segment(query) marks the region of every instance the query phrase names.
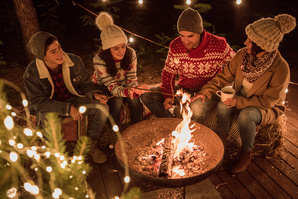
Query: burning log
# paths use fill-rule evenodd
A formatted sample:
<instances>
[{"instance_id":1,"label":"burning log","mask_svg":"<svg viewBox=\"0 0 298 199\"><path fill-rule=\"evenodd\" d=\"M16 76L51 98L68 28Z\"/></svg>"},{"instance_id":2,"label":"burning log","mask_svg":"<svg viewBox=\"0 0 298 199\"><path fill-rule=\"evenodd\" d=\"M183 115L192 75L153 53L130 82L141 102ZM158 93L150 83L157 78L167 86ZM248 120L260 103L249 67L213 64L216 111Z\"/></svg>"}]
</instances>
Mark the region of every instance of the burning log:
<instances>
[{"instance_id":1,"label":"burning log","mask_svg":"<svg viewBox=\"0 0 298 199\"><path fill-rule=\"evenodd\" d=\"M171 178L172 174L172 170L173 158L174 153L172 141L172 136L170 136L164 139L164 141L163 152L161 161L160 166L159 173L158 177L167 178Z\"/></svg>"}]
</instances>

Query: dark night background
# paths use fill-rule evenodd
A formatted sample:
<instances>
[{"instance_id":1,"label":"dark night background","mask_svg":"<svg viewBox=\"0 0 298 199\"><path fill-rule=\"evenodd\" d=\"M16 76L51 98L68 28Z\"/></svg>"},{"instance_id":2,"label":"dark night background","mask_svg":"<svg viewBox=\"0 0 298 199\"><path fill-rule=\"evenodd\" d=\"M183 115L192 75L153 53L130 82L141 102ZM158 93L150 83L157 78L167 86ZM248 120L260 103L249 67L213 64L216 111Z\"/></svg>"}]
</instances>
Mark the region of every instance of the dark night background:
<instances>
[{"instance_id":1,"label":"dark night background","mask_svg":"<svg viewBox=\"0 0 298 199\"><path fill-rule=\"evenodd\" d=\"M168 47L169 42L178 35L176 28L176 23L179 16L182 11L174 7L174 5L185 5L186 0L144 0L143 4L139 5L137 0L106 0L106 2L114 2L114 4L102 6L98 6L103 1L95 0L77 0L75 1L96 14L103 10L108 11L113 15L116 24L136 34ZM92 55L98 50L100 32L94 24L95 16L80 7L69 0L32 0L36 9L41 30L50 32L58 37L64 51L74 53L81 56L87 67L92 69ZM234 0L202 0L195 3L205 3L210 5L212 9L206 12L200 12L204 21L209 23L213 26L205 27L208 31L226 38L230 45L237 49L244 46L243 42L246 38L244 28L250 23L262 17L274 17L275 15L285 13L290 14L297 18L298 0L243 0L241 5L236 5ZM5 70L12 67L17 68L25 68L29 61L24 52L24 47L22 43L22 36L14 9L12 1L8 0L1 0L0 5L0 40L3 44L0 48L1 61L5 61L5 64L0 64L1 68L1 76L3 76ZM158 65L162 67L166 55L167 49L137 37L134 37L135 41L131 45L137 52L140 65L148 63L148 59L153 67ZM280 51L292 68L298 67L298 53L297 49L298 43L297 39L298 27L286 35L280 45ZM132 35L127 32L127 36ZM164 38L163 43L161 38Z\"/></svg>"}]
</instances>

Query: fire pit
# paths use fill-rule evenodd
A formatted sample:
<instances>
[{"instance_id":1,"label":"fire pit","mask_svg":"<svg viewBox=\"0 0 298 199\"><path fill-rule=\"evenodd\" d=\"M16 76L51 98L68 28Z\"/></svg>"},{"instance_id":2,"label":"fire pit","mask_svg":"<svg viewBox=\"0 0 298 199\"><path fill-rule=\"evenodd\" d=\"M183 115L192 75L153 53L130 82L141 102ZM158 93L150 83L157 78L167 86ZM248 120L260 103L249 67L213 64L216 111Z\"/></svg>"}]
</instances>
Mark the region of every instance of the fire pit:
<instances>
[{"instance_id":1,"label":"fire pit","mask_svg":"<svg viewBox=\"0 0 298 199\"><path fill-rule=\"evenodd\" d=\"M164 154L168 153L166 146L167 139L173 137L172 133L182 121L182 119L174 118L159 118L151 120L145 120L129 127L121 133L124 143L125 150L128 160L128 165L130 173L133 177L139 178L149 183L166 187L180 187L190 185L201 181L207 178L219 168L223 159L224 149L222 142L215 132L204 126L198 123L192 123L194 126L191 139L195 147L195 151L190 153L186 152L183 160L187 159L188 165L184 165L186 171L188 167L187 175L181 176L174 175L172 176L166 175L169 173L168 168L172 167L171 163L174 162L173 158L164 158ZM115 145L115 152L117 159L122 166L124 166L123 154L118 138ZM160 148L159 142L164 142L163 149L159 150L157 149ZM169 160L167 164L163 166L164 159ZM159 171L165 167L166 167L165 172ZM173 156L170 152L168 156ZM142 164L146 160L146 165ZM190 156L193 152L195 155ZM153 164L149 165L148 166L148 162ZM189 162L191 158L193 162ZM158 156L160 160L158 161Z\"/></svg>"}]
</instances>

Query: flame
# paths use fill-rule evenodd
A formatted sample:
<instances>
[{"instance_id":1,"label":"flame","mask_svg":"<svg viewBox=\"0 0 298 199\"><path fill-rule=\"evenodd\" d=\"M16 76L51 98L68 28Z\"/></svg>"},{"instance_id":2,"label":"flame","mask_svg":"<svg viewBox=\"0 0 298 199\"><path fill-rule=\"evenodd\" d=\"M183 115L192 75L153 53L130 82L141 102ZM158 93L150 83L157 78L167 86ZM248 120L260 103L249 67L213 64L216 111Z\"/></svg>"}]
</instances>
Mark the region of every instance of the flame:
<instances>
[{"instance_id":1,"label":"flame","mask_svg":"<svg viewBox=\"0 0 298 199\"><path fill-rule=\"evenodd\" d=\"M182 98L180 104L183 120L176 128L172 133L172 136L176 137L173 139L174 149L174 158L179 157L179 155L185 148L187 149L191 149L194 145L193 143L189 143L192 137L191 133L196 129L191 129L195 125L190 126L191 119L192 115L192 112L189 106L190 100L190 94L186 93L183 93L182 90L178 90L176 95L181 95L182 93Z\"/></svg>"}]
</instances>

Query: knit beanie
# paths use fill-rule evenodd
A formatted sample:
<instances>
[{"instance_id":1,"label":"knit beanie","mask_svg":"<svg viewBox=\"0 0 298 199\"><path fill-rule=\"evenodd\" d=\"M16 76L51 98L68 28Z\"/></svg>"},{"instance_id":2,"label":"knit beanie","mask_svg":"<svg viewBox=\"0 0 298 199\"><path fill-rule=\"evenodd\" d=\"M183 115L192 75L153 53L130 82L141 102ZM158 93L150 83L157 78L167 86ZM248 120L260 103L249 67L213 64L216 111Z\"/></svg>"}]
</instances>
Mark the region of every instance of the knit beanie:
<instances>
[{"instance_id":1,"label":"knit beanie","mask_svg":"<svg viewBox=\"0 0 298 199\"><path fill-rule=\"evenodd\" d=\"M32 35L27 45L27 47L30 53L31 53L39 59L43 60L45 55L44 49L46 40L51 37L57 39L55 36L47 32L41 31L38 32Z\"/></svg>"},{"instance_id":2,"label":"knit beanie","mask_svg":"<svg viewBox=\"0 0 298 199\"><path fill-rule=\"evenodd\" d=\"M195 33L200 34L203 32L203 22L202 18L199 13L195 10L189 7L190 8L185 9L180 15L177 22L177 28L178 32L182 31L186 31Z\"/></svg>"},{"instance_id":3,"label":"knit beanie","mask_svg":"<svg viewBox=\"0 0 298 199\"><path fill-rule=\"evenodd\" d=\"M106 12L102 12L97 16L96 20L96 24L101 31L100 37L102 42L102 46L103 50L105 50L117 45L124 43L127 44L127 38L125 34L118 26L114 25L113 17Z\"/></svg>"},{"instance_id":4,"label":"knit beanie","mask_svg":"<svg viewBox=\"0 0 298 199\"><path fill-rule=\"evenodd\" d=\"M262 18L258 20L253 23L248 25L245 29L247 36L250 39L260 47L267 52L271 52L277 49L278 49L279 45L283 38L284 34L288 33L294 29L296 25L296 20L293 16L286 14L282 14L278 15L273 18Z\"/></svg>"}]
</instances>

